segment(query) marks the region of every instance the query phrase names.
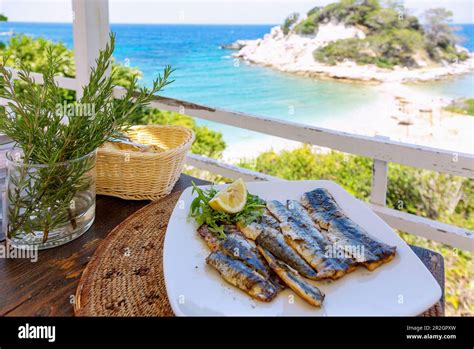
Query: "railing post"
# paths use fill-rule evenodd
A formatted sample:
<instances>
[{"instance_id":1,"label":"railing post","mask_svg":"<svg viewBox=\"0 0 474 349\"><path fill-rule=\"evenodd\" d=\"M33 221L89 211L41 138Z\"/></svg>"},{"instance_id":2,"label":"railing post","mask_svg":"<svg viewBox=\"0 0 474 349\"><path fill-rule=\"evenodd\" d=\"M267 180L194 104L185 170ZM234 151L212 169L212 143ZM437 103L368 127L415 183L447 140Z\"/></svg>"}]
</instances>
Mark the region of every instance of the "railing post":
<instances>
[{"instance_id":1,"label":"railing post","mask_svg":"<svg viewBox=\"0 0 474 349\"><path fill-rule=\"evenodd\" d=\"M372 177L370 198L370 202L381 206L385 206L386 204L387 185L388 179L388 161L379 160L374 158L373 162L372 171ZM389 140L389 137L380 136L376 136L377 138Z\"/></svg>"},{"instance_id":2,"label":"railing post","mask_svg":"<svg viewBox=\"0 0 474 349\"><path fill-rule=\"evenodd\" d=\"M108 41L109 25L109 19L108 0L72 0L73 16L73 26L74 54L76 69L76 78L77 88L76 86L77 100L82 96L82 89L88 82L91 67L95 66L95 61L98 56L99 51L105 47Z\"/></svg>"}]
</instances>

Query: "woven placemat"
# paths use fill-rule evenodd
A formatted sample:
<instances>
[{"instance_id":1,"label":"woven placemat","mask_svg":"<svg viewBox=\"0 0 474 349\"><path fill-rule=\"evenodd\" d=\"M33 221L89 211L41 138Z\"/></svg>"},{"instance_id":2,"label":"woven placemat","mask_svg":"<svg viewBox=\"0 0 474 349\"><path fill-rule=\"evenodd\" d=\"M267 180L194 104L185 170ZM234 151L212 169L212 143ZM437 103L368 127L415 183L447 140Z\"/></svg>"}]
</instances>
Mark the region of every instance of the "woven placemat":
<instances>
[{"instance_id":1,"label":"woven placemat","mask_svg":"<svg viewBox=\"0 0 474 349\"><path fill-rule=\"evenodd\" d=\"M74 310L76 316L174 316L168 301L163 276L162 262L164 237L170 216L181 193L176 192L159 201L153 202L136 212L115 228L104 240L97 249L83 273L76 292L76 299ZM442 306L439 302L419 316L443 316Z\"/></svg>"},{"instance_id":2,"label":"woven placemat","mask_svg":"<svg viewBox=\"0 0 474 349\"><path fill-rule=\"evenodd\" d=\"M444 313L443 308L441 302L437 302L437 303L427 310L420 315L422 317L439 317L444 316Z\"/></svg>"},{"instance_id":3,"label":"woven placemat","mask_svg":"<svg viewBox=\"0 0 474 349\"><path fill-rule=\"evenodd\" d=\"M77 289L74 310L76 316L174 316L168 301L163 275L162 263L164 238L169 219L181 192L176 192L159 201L153 202L136 212L115 228L100 245L94 254L83 273Z\"/></svg>"}]
</instances>

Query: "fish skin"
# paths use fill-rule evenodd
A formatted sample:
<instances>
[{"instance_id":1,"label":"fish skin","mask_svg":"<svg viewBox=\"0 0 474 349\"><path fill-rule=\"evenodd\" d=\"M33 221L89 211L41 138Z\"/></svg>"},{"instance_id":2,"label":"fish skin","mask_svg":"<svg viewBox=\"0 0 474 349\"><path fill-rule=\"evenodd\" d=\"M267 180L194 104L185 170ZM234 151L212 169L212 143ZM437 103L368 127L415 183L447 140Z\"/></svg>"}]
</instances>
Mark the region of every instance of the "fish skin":
<instances>
[{"instance_id":1,"label":"fish skin","mask_svg":"<svg viewBox=\"0 0 474 349\"><path fill-rule=\"evenodd\" d=\"M224 227L224 232L226 235L233 234L242 235L240 231L236 225L234 224L225 224Z\"/></svg>"},{"instance_id":2,"label":"fish skin","mask_svg":"<svg viewBox=\"0 0 474 349\"><path fill-rule=\"evenodd\" d=\"M202 237L211 251L215 251L219 249L220 242L216 235L210 231L209 226L206 224L202 224L197 230L198 234Z\"/></svg>"},{"instance_id":3,"label":"fish skin","mask_svg":"<svg viewBox=\"0 0 474 349\"><path fill-rule=\"evenodd\" d=\"M315 286L309 283L284 263L274 257L271 253L260 246L257 247L267 261L270 266L285 283L299 296L308 303L316 307L321 307L322 304L325 297L324 293Z\"/></svg>"},{"instance_id":4,"label":"fish skin","mask_svg":"<svg viewBox=\"0 0 474 349\"><path fill-rule=\"evenodd\" d=\"M327 243L330 241L320 232L318 225L317 227L316 223L312 219L309 214L306 210L301 204L301 203L296 200L287 200L287 208L297 220L304 224L307 228L309 233L315 237L319 241Z\"/></svg>"},{"instance_id":5,"label":"fish skin","mask_svg":"<svg viewBox=\"0 0 474 349\"><path fill-rule=\"evenodd\" d=\"M363 246L362 242L344 232L336 228L339 226L331 224L338 219L342 218L343 216L341 211L335 211L331 203L327 204L331 209L329 214L325 216L324 211L321 212L318 208L319 203L313 199L309 193L306 193L302 196L301 201L302 205L306 208L311 217L320 228L322 233L333 243L339 248L350 253L352 248ZM352 258L357 262L363 264L364 266L368 265L373 266L381 261L380 259L369 250L364 248L364 254L352 254Z\"/></svg>"},{"instance_id":6,"label":"fish skin","mask_svg":"<svg viewBox=\"0 0 474 349\"><path fill-rule=\"evenodd\" d=\"M352 246L363 247L364 253L360 256L353 256L357 261L362 263L368 270L373 270L383 263L392 260L396 252L396 247L388 245L369 236L365 230L347 217L329 192L323 188L318 188L310 192L305 193L301 199L301 203L307 210L313 220L318 224L320 228L326 230L326 234L331 241L344 248L344 246Z\"/></svg>"},{"instance_id":7,"label":"fish skin","mask_svg":"<svg viewBox=\"0 0 474 349\"><path fill-rule=\"evenodd\" d=\"M267 264L256 247L254 243L246 239L241 233L235 225L224 225L224 232L227 234L225 239L218 239L215 234L210 231L207 225L203 224L198 230L199 234L206 242L211 251L215 251L219 250L232 257L240 260L270 281L276 288L278 292L284 289L285 285Z\"/></svg>"},{"instance_id":8,"label":"fish skin","mask_svg":"<svg viewBox=\"0 0 474 349\"><path fill-rule=\"evenodd\" d=\"M349 269L347 265L341 264L333 259L324 258L324 252L314 245L316 244L315 240L305 233L301 231L295 234L296 229L287 223L281 223L281 229L285 237L286 242L296 250L310 266L314 268L317 272L315 279L319 280L327 278L338 279L347 273Z\"/></svg>"},{"instance_id":9,"label":"fish skin","mask_svg":"<svg viewBox=\"0 0 474 349\"><path fill-rule=\"evenodd\" d=\"M269 226L277 230L279 229L279 223L271 214L266 208L263 213L258 220L246 225L242 223L237 223L237 226L240 231L246 238L251 240L255 240L262 231L265 226Z\"/></svg>"},{"instance_id":10,"label":"fish skin","mask_svg":"<svg viewBox=\"0 0 474 349\"><path fill-rule=\"evenodd\" d=\"M242 234L248 239L253 241L257 239L257 238L263 230L263 226L262 224L257 222L253 222L249 224L244 224L238 221L237 226Z\"/></svg>"},{"instance_id":11,"label":"fish skin","mask_svg":"<svg viewBox=\"0 0 474 349\"><path fill-rule=\"evenodd\" d=\"M320 241L307 232L306 226L299 221L283 204L275 200L267 202L267 209L281 222L280 227L285 239L303 258L307 263L317 271L318 279L330 278L337 279L343 276L349 271L349 267L346 263L335 258L328 257L326 248L327 244Z\"/></svg>"},{"instance_id":12,"label":"fish skin","mask_svg":"<svg viewBox=\"0 0 474 349\"><path fill-rule=\"evenodd\" d=\"M268 209L265 209L264 213L262 214L261 219L262 224L272 227L274 229L278 230L279 226L279 222L272 216Z\"/></svg>"},{"instance_id":13,"label":"fish skin","mask_svg":"<svg viewBox=\"0 0 474 349\"><path fill-rule=\"evenodd\" d=\"M334 247L333 243L323 234L321 232L316 224L312 219L308 212L301 203L296 200L287 200L287 206L289 211L300 221L304 224L306 229L308 233L316 239L321 247L326 251L330 248ZM355 270L359 262L347 256L340 258L339 256L337 259L348 266L347 272L351 272Z\"/></svg>"},{"instance_id":14,"label":"fish skin","mask_svg":"<svg viewBox=\"0 0 474 349\"><path fill-rule=\"evenodd\" d=\"M247 265L262 275L263 277L268 278L269 276L269 269L265 265L263 261L259 257L259 253L257 249L251 246L249 242L243 238L241 235L233 234L234 233L227 235L226 239L221 242L220 246L220 250L242 261Z\"/></svg>"},{"instance_id":15,"label":"fish skin","mask_svg":"<svg viewBox=\"0 0 474 349\"><path fill-rule=\"evenodd\" d=\"M214 251L218 249L224 239L219 239L216 234L212 232L207 224L203 224L196 230L199 234L204 240L208 246L211 251ZM239 235L243 238L244 237L236 225L230 224L225 224L224 227L224 232L226 236L233 235Z\"/></svg>"},{"instance_id":16,"label":"fish skin","mask_svg":"<svg viewBox=\"0 0 474 349\"><path fill-rule=\"evenodd\" d=\"M257 246L260 246L272 253L274 256L287 264L303 276L317 281L318 277L317 272L288 244L285 239L283 234L280 231L264 225L263 230L257 238L256 241Z\"/></svg>"},{"instance_id":17,"label":"fish skin","mask_svg":"<svg viewBox=\"0 0 474 349\"><path fill-rule=\"evenodd\" d=\"M261 275L246 265L245 263L226 254L221 251L213 251L206 259L206 263L216 269L225 281L247 293L254 298L261 301L268 302L275 298L278 292L275 286Z\"/></svg>"},{"instance_id":18,"label":"fish skin","mask_svg":"<svg viewBox=\"0 0 474 349\"><path fill-rule=\"evenodd\" d=\"M287 287L282 281L268 265L253 242L248 241L240 232L227 234L227 238L220 243L220 250L233 257L240 260L253 269L273 284L276 288L278 293Z\"/></svg>"}]
</instances>

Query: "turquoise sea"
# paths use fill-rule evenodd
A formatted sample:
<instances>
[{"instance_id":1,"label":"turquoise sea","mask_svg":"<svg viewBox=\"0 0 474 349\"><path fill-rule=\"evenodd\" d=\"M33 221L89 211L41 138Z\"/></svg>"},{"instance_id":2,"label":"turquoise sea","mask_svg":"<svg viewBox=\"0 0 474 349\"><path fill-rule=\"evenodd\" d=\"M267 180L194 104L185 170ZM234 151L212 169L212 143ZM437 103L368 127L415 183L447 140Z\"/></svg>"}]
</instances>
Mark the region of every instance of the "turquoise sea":
<instances>
[{"instance_id":1,"label":"turquoise sea","mask_svg":"<svg viewBox=\"0 0 474 349\"><path fill-rule=\"evenodd\" d=\"M318 80L286 74L264 67L237 62L230 57L232 51L220 49L220 45L233 42L238 39L256 39L270 31L271 25L160 25L112 24L112 29L117 35L115 58L122 63L139 68L143 71L143 84L149 84L155 75L168 63L177 69L174 75L175 82L167 88L163 95L221 108L326 127L335 119L350 119L352 110L363 108L377 94L372 86ZM0 41L7 42L10 36L20 33L62 42L72 49L72 24L32 23L2 22L0 26ZM474 73L440 82L417 84L415 88L433 95L450 98L461 96L474 96ZM229 144L258 139L256 133L216 124L199 121L223 132L225 141ZM463 46L474 52L474 24L456 24L460 29L459 34L465 38Z\"/></svg>"}]
</instances>

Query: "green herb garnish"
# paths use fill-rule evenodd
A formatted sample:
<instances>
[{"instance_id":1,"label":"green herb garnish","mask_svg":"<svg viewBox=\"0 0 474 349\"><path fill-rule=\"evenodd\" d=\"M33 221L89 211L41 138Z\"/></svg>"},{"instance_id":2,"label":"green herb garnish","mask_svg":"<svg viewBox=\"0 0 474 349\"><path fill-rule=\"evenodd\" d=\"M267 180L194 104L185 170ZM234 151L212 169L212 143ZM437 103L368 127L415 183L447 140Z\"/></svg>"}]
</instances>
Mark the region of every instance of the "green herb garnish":
<instances>
[{"instance_id":1,"label":"green herb garnish","mask_svg":"<svg viewBox=\"0 0 474 349\"><path fill-rule=\"evenodd\" d=\"M218 191L212 187L208 190L204 190L200 188L192 181L193 189L192 193L197 193L197 197L193 199L190 208L189 216L195 219L199 226L203 224L207 224L212 232L216 234L218 238L224 239L226 236L224 229L225 224L231 224L240 223L246 225L254 221L263 214L263 210L266 202L256 195L251 194L247 192L247 200L245 206L240 212L233 214L214 210L213 208L209 206L209 201L216 195Z\"/></svg>"}]
</instances>

